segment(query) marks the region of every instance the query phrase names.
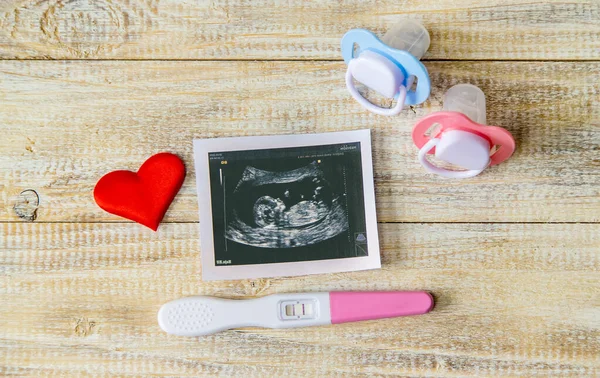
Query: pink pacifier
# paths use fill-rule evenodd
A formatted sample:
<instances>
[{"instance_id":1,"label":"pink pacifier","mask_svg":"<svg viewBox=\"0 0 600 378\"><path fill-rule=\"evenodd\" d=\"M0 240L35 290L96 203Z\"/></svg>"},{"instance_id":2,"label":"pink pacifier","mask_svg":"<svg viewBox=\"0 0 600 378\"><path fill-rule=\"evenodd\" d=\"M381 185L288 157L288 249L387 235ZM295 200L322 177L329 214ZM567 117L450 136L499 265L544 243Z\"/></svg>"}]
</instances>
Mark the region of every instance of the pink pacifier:
<instances>
[{"instance_id":1,"label":"pink pacifier","mask_svg":"<svg viewBox=\"0 0 600 378\"><path fill-rule=\"evenodd\" d=\"M455 178L467 178L476 176L489 166L498 164L508 159L513 153L515 149L515 141L510 132L500 127L485 125L486 115L485 95L478 87L468 84L460 84L452 87L445 93L443 110L429 115L420 120L414 127L412 135L415 144L419 149L418 160L428 171L444 177ZM427 158L426 154L435 154L435 158L466 169L462 171L451 170L435 166ZM425 134L434 126L437 126L429 136Z\"/></svg>"}]
</instances>

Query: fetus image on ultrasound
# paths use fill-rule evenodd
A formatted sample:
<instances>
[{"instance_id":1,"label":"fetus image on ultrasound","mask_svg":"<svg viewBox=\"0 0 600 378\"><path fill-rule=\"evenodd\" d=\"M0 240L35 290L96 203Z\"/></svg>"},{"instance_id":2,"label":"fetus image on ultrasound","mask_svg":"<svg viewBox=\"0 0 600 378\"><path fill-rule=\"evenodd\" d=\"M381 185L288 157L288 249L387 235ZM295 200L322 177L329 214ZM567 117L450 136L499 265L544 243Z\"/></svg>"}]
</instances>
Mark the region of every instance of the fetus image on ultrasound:
<instances>
[{"instance_id":1,"label":"fetus image on ultrasound","mask_svg":"<svg viewBox=\"0 0 600 378\"><path fill-rule=\"evenodd\" d=\"M210 154L211 206L215 262L217 266L310 261L368 256L368 237L366 224L360 143L331 144L331 145L217 152Z\"/></svg>"},{"instance_id":2,"label":"fetus image on ultrasound","mask_svg":"<svg viewBox=\"0 0 600 378\"><path fill-rule=\"evenodd\" d=\"M287 171L274 171L264 170L248 165L244 170L231 195L228 199L230 204L227 210L227 222L224 236L229 240L246 245L264 248L293 248L313 245L335 237L348 229L348 222L345 193L337 193L316 160L305 166Z\"/></svg>"}]
</instances>

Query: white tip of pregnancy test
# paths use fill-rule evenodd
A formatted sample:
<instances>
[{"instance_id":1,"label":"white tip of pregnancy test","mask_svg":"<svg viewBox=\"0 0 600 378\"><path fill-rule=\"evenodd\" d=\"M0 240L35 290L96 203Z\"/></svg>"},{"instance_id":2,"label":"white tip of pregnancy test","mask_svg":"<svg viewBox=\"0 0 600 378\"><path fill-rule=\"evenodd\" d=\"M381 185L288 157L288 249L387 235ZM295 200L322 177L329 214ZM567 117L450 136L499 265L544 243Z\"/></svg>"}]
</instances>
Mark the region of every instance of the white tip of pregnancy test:
<instances>
[{"instance_id":1,"label":"white tip of pregnancy test","mask_svg":"<svg viewBox=\"0 0 600 378\"><path fill-rule=\"evenodd\" d=\"M168 302L161 307L158 313L158 322L161 328L167 333L180 336L203 336L230 329L246 327L281 328L289 328L331 324L329 292L320 293L296 293L274 294L259 298L236 300L204 296L187 297Z\"/></svg>"},{"instance_id":2,"label":"white tip of pregnancy test","mask_svg":"<svg viewBox=\"0 0 600 378\"><path fill-rule=\"evenodd\" d=\"M212 302L209 298L196 296L178 299L167 303L162 306L158 313L158 324L166 333L182 336L199 336L213 333L217 331L214 326L214 319L215 313Z\"/></svg>"}]
</instances>

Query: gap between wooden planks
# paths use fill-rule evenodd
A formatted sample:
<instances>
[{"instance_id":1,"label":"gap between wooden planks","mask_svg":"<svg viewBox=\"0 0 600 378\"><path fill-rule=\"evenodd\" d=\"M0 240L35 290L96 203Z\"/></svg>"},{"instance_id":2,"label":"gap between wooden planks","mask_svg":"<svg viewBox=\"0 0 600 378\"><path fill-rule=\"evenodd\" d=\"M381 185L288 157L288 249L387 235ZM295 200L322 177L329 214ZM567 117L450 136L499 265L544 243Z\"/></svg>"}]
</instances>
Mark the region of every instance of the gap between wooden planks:
<instances>
[{"instance_id":1,"label":"gap between wooden planks","mask_svg":"<svg viewBox=\"0 0 600 378\"><path fill-rule=\"evenodd\" d=\"M524 375L593 376L599 374L597 352L600 347L599 284L598 280L600 237L598 225L446 224L381 224L383 270L286 278L207 282L201 282L197 224L163 224L156 234L136 224L4 224L0 225L0 275L2 351L5 357L0 370L6 374L151 374L253 376L277 375L361 377L370 374L423 376L490 375L505 376ZM278 292L344 290L428 289L436 295L436 310L428 315L325 327L281 331L254 329L232 331L198 339L168 336L156 325L156 312L162 303L185 295L206 294L237 298L267 295Z\"/></svg>"},{"instance_id":2,"label":"gap between wooden planks","mask_svg":"<svg viewBox=\"0 0 600 378\"><path fill-rule=\"evenodd\" d=\"M381 36L394 24L405 18L420 20L430 31L432 43L425 59L542 60L598 60L600 56L600 5L597 1L569 1L553 0L541 2L518 0L509 2L498 0L482 2L476 0L404 1L385 0L374 3L359 0L339 1L268 0L262 1L229 0L225 1L196 1L188 2L156 0L64 1L8 0L0 4L0 57L7 59L224 59L340 59L339 40L347 30L360 27L372 30Z\"/></svg>"},{"instance_id":3,"label":"gap between wooden planks","mask_svg":"<svg viewBox=\"0 0 600 378\"><path fill-rule=\"evenodd\" d=\"M0 140L0 221L23 221L35 216L37 222L97 222L121 220L101 210L93 201L92 188L102 175L114 169L136 170L147 157L162 150L176 153L186 161L188 176L166 217L167 222L198 221L191 140L195 138L230 136L324 132L368 128L372 130L378 219L383 222L597 222L600 217L600 160L596 154L600 147L600 92L597 86L600 63L466 62L427 62L434 86L431 97L425 104L408 109L396 117L379 117L365 111L350 98L343 85L344 64L334 62L92 62L0 61L1 121L4 135ZM516 137L517 149L512 159L470 180L444 180L426 173L418 163L411 137L412 126L420 117L440 109L444 90L461 81L481 86L487 96L488 123L505 127ZM35 196L31 189L40 197L39 207L30 207Z\"/></svg>"}]
</instances>

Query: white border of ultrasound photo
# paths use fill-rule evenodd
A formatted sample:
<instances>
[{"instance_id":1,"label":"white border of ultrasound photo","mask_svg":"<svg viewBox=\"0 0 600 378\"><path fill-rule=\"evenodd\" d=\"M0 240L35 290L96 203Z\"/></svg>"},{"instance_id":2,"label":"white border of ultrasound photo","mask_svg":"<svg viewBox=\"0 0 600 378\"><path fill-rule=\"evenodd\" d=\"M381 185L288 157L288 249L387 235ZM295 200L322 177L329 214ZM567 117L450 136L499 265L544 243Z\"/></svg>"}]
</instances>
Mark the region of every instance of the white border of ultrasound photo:
<instances>
[{"instance_id":1,"label":"white border of ultrasound photo","mask_svg":"<svg viewBox=\"0 0 600 378\"><path fill-rule=\"evenodd\" d=\"M194 140L194 155L199 208L201 245L202 276L204 280L218 280L300 275L377 269L381 267L376 215L370 130L359 130L354 131L314 134L222 138ZM216 266L214 255L213 224L211 204L208 154L213 152L238 151L264 149L327 145L360 142L363 174L363 185L367 233L368 237L367 245L369 256L324 260L229 266Z\"/></svg>"}]
</instances>

